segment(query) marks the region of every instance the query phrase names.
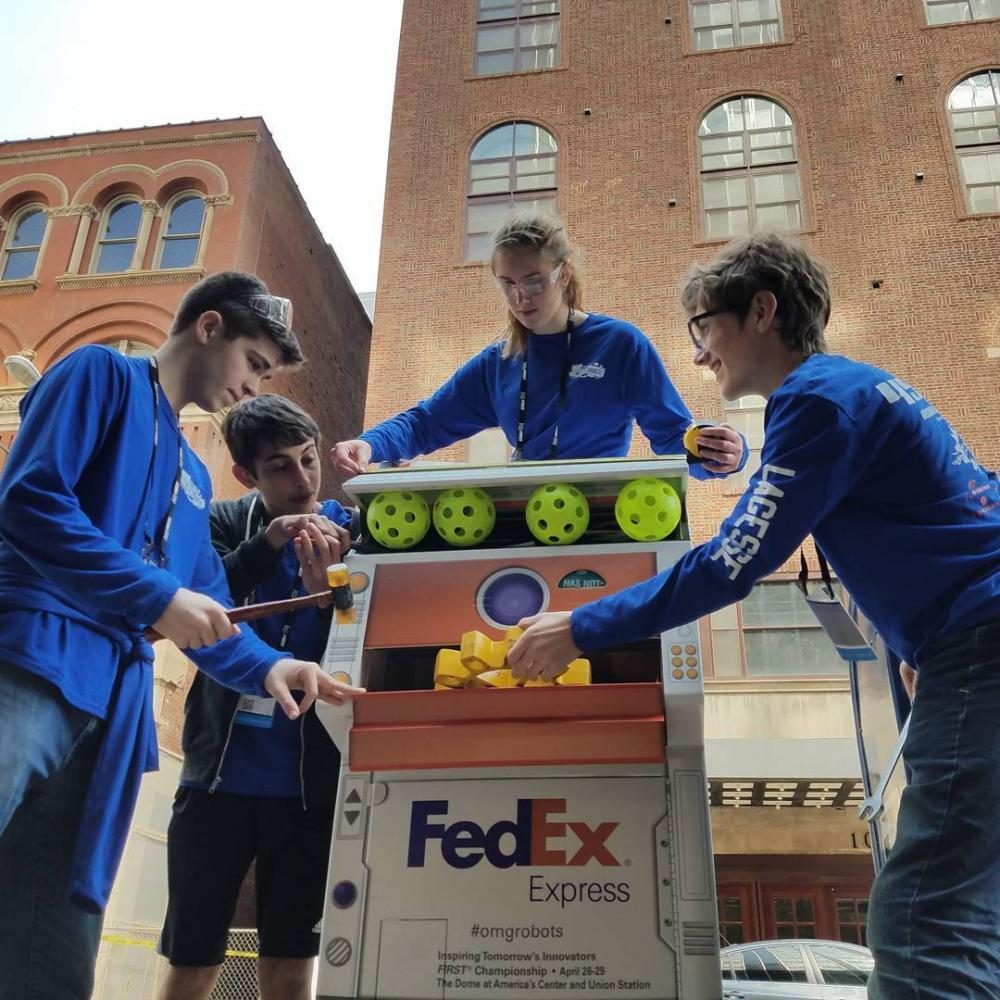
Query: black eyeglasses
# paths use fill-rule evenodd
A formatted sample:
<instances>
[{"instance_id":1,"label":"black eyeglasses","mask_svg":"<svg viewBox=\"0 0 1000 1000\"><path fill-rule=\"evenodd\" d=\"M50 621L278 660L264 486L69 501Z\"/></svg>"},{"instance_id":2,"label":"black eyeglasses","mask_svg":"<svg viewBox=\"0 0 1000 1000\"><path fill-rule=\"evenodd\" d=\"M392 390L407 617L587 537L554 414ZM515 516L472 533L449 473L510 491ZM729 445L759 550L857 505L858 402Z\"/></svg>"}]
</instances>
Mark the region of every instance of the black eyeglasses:
<instances>
[{"instance_id":1,"label":"black eyeglasses","mask_svg":"<svg viewBox=\"0 0 1000 1000\"><path fill-rule=\"evenodd\" d=\"M716 315L728 312L732 312L734 310L723 308L717 308L692 316L687 323L689 335L694 346L698 352L703 352L706 348L704 336L704 332L701 328L700 324L706 319Z\"/></svg>"}]
</instances>

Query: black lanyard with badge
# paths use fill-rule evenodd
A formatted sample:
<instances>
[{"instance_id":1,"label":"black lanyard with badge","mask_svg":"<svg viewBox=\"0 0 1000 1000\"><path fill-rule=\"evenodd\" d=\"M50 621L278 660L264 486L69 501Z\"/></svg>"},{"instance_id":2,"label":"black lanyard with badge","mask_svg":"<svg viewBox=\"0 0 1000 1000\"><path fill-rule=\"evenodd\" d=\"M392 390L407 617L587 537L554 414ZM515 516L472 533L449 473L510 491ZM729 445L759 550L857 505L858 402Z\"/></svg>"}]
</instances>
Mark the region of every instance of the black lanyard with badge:
<instances>
[{"instance_id":1,"label":"black lanyard with badge","mask_svg":"<svg viewBox=\"0 0 1000 1000\"><path fill-rule=\"evenodd\" d=\"M272 698L243 695L239 701L234 721L238 724L254 726L260 728L271 728L276 701ZM274 646L281 652L285 651L292 626L295 612L287 614L278 642ZM258 494L253 497L247 516L244 538L245 543L254 533L253 529L254 515L260 498ZM290 600L298 597L301 591L303 572L300 564L289 596ZM244 600L245 605L254 603L255 594L252 590ZM263 527L263 515L260 520Z\"/></svg>"},{"instance_id":2,"label":"black lanyard with badge","mask_svg":"<svg viewBox=\"0 0 1000 1000\"><path fill-rule=\"evenodd\" d=\"M555 460L558 456L559 422L565 403L571 366L571 350L574 327L574 310L570 308L567 318L565 355L560 380L558 403L555 419L555 426L548 456L549 460ZM523 455L528 377L528 365L527 350L522 360L518 407L518 418L516 444L511 461L518 462L523 460Z\"/></svg>"},{"instance_id":3,"label":"black lanyard with badge","mask_svg":"<svg viewBox=\"0 0 1000 1000\"><path fill-rule=\"evenodd\" d=\"M153 396L153 445L143 491L145 514L143 533L144 542L141 554L144 561L165 569L168 563L167 547L183 477L183 438L178 428L178 461L168 507L158 529L154 531L152 523L154 505L152 490L159 439L159 422L162 392L156 357L151 357L149 365L149 374Z\"/></svg>"}]
</instances>

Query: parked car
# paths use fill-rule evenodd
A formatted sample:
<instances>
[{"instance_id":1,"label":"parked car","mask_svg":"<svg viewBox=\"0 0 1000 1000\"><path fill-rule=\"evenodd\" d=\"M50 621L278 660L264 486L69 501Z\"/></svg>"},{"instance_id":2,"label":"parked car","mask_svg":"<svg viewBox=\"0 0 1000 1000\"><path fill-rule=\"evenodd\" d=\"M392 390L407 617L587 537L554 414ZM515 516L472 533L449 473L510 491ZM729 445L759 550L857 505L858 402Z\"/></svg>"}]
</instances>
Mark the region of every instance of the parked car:
<instances>
[{"instance_id":1,"label":"parked car","mask_svg":"<svg viewBox=\"0 0 1000 1000\"><path fill-rule=\"evenodd\" d=\"M784 939L728 946L722 949L723 997L727 1000L864 1000L867 996L867 982L873 967L873 958L867 948L841 942L806 939Z\"/></svg>"}]
</instances>

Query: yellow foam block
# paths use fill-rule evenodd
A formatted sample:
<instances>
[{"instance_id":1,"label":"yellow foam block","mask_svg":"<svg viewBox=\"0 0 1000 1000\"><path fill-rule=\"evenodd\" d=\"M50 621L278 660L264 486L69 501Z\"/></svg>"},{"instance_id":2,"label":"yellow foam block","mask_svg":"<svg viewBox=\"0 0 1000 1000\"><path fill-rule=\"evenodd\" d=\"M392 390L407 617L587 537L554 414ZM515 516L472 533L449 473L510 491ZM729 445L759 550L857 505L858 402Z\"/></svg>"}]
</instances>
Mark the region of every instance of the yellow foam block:
<instances>
[{"instance_id":1,"label":"yellow foam block","mask_svg":"<svg viewBox=\"0 0 1000 1000\"><path fill-rule=\"evenodd\" d=\"M496 669L483 672L471 678L467 686L471 687L510 688L519 686L509 669Z\"/></svg>"},{"instance_id":2,"label":"yellow foam block","mask_svg":"<svg viewBox=\"0 0 1000 1000\"><path fill-rule=\"evenodd\" d=\"M506 662L507 645L505 641L496 642L481 632L475 631L469 631L462 634L460 655L462 662L470 673L478 674L487 670L495 670L503 668Z\"/></svg>"},{"instance_id":3,"label":"yellow foam block","mask_svg":"<svg viewBox=\"0 0 1000 1000\"><path fill-rule=\"evenodd\" d=\"M591 665L588 659L580 658L572 661L565 672L557 678L556 683L562 685L589 685L591 682Z\"/></svg>"},{"instance_id":4,"label":"yellow foam block","mask_svg":"<svg viewBox=\"0 0 1000 1000\"><path fill-rule=\"evenodd\" d=\"M453 649L440 649L435 660L434 679L436 688L462 688L472 676L462 661L460 651Z\"/></svg>"}]
</instances>

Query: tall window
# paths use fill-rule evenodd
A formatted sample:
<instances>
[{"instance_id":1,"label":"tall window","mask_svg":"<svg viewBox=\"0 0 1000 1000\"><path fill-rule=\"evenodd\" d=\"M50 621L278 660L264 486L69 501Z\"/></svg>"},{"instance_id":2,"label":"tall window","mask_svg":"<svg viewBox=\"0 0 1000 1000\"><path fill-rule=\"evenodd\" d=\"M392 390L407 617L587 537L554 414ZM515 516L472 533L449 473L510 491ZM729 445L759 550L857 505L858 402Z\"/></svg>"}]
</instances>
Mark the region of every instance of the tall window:
<instances>
[{"instance_id":1,"label":"tall window","mask_svg":"<svg viewBox=\"0 0 1000 1000\"><path fill-rule=\"evenodd\" d=\"M190 192L177 198L169 209L167 219L161 235L158 262L158 268L182 268L192 266L197 259L205 208L202 196Z\"/></svg>"},{"instance_id":2,"label":"tall window","mask_svg":"<svg viewBox=\"0 0 1000 1000\"><path fill-rule=\"evenodd\" d=\"M974 214L1000 212L1000 68L971 76L957 84L949 95L948 106L958 162L966 191L966 200L969 211Z\"/></svg>"},{"instance_id":3,"label":"tall window","mask_svg":"<svg viewBox=\"0 0 1000 1000\"><path fill-rule=\"evenodd\" d=\"M528 122L513 122L496 127L482 136L474 146L469 161L466 225L466 260L484 260L490 250L492 233L514 208L542 208L555 212L557 151L555 139L547 130Z\"/></svg>"},{"instance_id":4,"label":"tall window","mask_svg":"<svg viewBox=\"0 0 1000 1000\"><path fill-rule=\"evenodd\" d=\"M733 99L716 106L703 119L699 129L700 163L705 234L708 239L730 238L756 230L795 231L802 227L802 196L792 120L781 106L765 98L745 96Z\"/></svg>"},{"instance_id":5,"label":"tall window","mask_svg":"<svg viewBox=\"0 0 1000 1000\"><path fill-rule=\"evenodd\" d=\"M925 0L928 25L941 24L1000 18L1000 0Z\"/></svg>"},{"instance_id":6,"label":"tall window","mask_svg":"<svg viewBox=\"0 0 1000 1000\"><path fill-rule=\"evenodd\" d=\"M780 0L689 0L695 51L700 51L767 44L781 41L782 35Z\"/></svg>"},{"instance_id":7,"label":"tall window","mask_svg":"<svg viewBox=\"0 0 1000 1000\"><path fill-rule=\"evenodd\" d=\"M558 65L560 0L477 0L476 52L475 75L486 75L550 69Z\"/></svg>"},{"instance_id":8,"label":"tall window","mask_svg":"<svg viewBox=\"0 0 1000 1000\"><path fill-rule=\"evenodd\" d=\"M847 666L817 621L794 581L766 581L756 585L741 606L742 622L747 674L751 676L776 675L846 675Z\"/></svg>"},{"instance_id":9,"label":"tall window","mask_svg":"<svg viewBox=\"0 0 1000 1000\"><path fill-rule=\"evenodd\" d=\"M12 219L8 239L3 250L3 266L0 280L10 281L32 278L36 271L47 224L46 210L41 205L31 205L20 210Z\"/></svg>"},{"instance_id":10,"label":"tall window","mask_svg":"<svg viewBox=\"0 0 1000 1000\"><path fill-rule=\"evenodd\" d=\"M110 203L106 211L104 224L98 246L94 271L98 273L116 272L128 270L133 265L142 215L142 208L137 200L128 199Z\"/></svg>"}]
</instances>

